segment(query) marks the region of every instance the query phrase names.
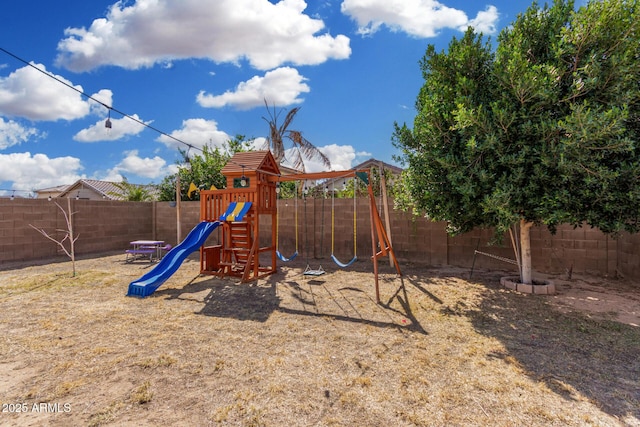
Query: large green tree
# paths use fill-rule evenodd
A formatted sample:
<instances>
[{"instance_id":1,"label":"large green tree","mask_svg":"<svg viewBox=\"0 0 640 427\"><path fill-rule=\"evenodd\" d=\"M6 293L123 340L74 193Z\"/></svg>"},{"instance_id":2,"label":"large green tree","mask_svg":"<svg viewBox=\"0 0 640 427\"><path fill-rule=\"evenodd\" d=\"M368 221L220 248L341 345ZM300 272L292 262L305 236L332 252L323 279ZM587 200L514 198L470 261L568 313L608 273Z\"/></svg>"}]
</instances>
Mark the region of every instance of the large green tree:
<instances>
[{"instance_id":1,"label":"large green tree","mask_svg":"<svg viewBox=\"0 0 640 427\"><path fill-rule=\"evenodd\" d=\"M466 232L475 227L495 227L499 234L509 231L512 235L523 283L531 283L530 227L535 224L545 224L553 231L561 222L579 226L586 223L608 233L639 231L640 197L640 18L637 1L623 0L593 1L575 11L573 1L556 0L551 6L540 7L535 3L500 33L496 51L470 28L460 40L452 39L447 52L438 52L430 45L421 63L425 83L416 102L418 112L412 129L395 125L394 142L403 152L402 158L409 165L405 182L410 202L434 219L449 221L451 233Z\"/></svg>"},{"instance_id":2,"label":"large green tree","mask_svg":"<svg viewBox=\"0 0 640 427\"><path fill-rule=\"evenodd\" d=\"M232 139L226 142L222 148L205 145L199 153L190 150L180 150L181 159L177 161L178 171L174 174L166 176L158 187L159 191L159 201L175 201L178 175L180 180L180 190L183 200L200 200L199 190L189 193L189 188L192 183L200 189L209 189L213 186L219 189L226 187L226 178L222 175L221 171L231 157L237 152L250 151L250 145L245 139L244 135L237 135Z\"/></svg>"}]
</instances>

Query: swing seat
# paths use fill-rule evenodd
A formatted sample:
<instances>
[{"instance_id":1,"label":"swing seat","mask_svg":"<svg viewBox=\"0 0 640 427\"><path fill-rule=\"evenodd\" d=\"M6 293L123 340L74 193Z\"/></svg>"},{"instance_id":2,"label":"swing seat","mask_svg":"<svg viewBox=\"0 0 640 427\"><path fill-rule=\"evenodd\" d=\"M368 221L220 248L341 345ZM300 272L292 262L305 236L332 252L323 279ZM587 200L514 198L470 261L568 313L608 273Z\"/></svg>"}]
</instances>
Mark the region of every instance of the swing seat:
<instances>
[{"instance_id":1,"label":"swing seat","mask_svg":"<svg viewBox=\"0 0 640 427\"><path fill-rule=\"evenodd\" d=\"M325 272L322 267L323 266L319 266L319 269L315 270L312 270L308 264L305 270L304 269L303 275L314 276L319 276L325 273Z\"/></svg>"},{"instance_id":2,"label":"swing seat","mask_svg":"<svg viewBox=\"0 0 640 427\"><path fill-rule=\"evenodd\" d=\"M354 256L348 263L344 263L340 261L332 254L331 253L331 257L334 262L339 266L343 268L349 267L352 264L357 260L357 256Z\"/></svg>"},{"instance_id":3,"label":"swing seat","mask_svg":"<svg viewBox=\"0 0 640 427\"><path fill-rule=\"evenodd\" d=\"M295 259L298 254L297 250L293 255L288 258L287 258L284 256L278 251L276 251L276 254L279 259L284 262L288 262L293 260L294 259Z\"/></svg>"}]
</instances>

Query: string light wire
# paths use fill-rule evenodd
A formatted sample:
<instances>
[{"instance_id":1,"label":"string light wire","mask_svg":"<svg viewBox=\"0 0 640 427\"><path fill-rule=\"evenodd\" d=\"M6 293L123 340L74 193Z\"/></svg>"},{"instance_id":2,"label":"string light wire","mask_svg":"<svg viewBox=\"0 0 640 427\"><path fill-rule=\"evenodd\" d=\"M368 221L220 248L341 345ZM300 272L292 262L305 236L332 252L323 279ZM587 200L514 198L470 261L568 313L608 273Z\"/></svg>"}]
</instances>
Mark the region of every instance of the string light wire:
<instances>
[{"instance_id":1,"label":"string light wire","mask_svg":"<svg viewBox=\"0 0 640 427\"><path fill-rule=\"evenodd\" d=\"M113 111L129 119L154 131L175 141L188 147L203 151L202 149L179 139L159 129L109 105L84 92L62 80L54 75L46 72L38 67L13 53L1 47L0 50L8 55L54 80L75 91L85 97L103 106L109 111Z\"/></svg>"},{"instance_id":2,"label":"string light wire","mask_svg":"<svg viewBox=\"0 0 640 427\"><path fill-rule=\"evenodd\" d=\"M204 153L203 149L192 144L188 143L153 126L103 102L84 92L71 85L52 74L45 71L15 54L7 50L0 46L0 51L1 51L17 60L34 69L46 76L71 89L83 96L101 105L107 109L109 113L113 111L145 127L173 140L187 147L187 156L190 149L193 149ZM282 175L273 172L259 169L254 169L255 171L274 176L280 176ZM247 166L228 159L228 162L244 169ZM345 176L349 175L354 171L346 170L345 172Z\"/></svg>"}]
</instances>

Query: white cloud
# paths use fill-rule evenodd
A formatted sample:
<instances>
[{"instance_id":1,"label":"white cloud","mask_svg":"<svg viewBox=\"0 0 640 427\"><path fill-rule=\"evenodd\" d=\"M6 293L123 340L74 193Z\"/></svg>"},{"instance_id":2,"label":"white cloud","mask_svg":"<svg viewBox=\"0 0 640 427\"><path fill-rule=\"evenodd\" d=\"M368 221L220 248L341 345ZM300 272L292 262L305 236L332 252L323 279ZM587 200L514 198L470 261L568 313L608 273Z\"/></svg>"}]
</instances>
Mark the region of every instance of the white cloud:
<instances>
[{"instance_id":1,"label":"white cloud","mask_svg":"<svg viewBox=\"0 0 640 427\"><path fill-rule=\"evenodd\" d=\"M347 145L341 145L331 144L321 147L317 147L324 155L328 157L331 163L331 170L337 171L351 169L353 161L356 157L356 153L354 147ZM303 159L306 172L320 172L327 171L326 166L321 162L317 160L313 160ZM286 150L285 151L285 159L293 158L293 154L292 152L296 148L291 148ZM292 166L284 161L285 166Z\"/></svg>"},{"instance_id":2,"label":"white cloud","mask_svg":"<svg viewBox=\"0 0 640 427\"><path fill-rule=\"evenodd\" d=\"M267 139L264 137L257 137L255 139L244 141L248 143L248 145L249 149L257 151L261 151L270 150L269 145Z\"/></svg>"},{"instance_id":3,"label":"white cloud","mask_svg":"<svg viewBox=\"0 0 640 427\"><path fill-rule=\"evenodd\" d=\"M303 0L282 0L275 4L267 0L138 0L133 3L119 1L110 7L106 17L94 20L89 28L66 28L65 33L66 37L59 42L57 64L74 71L85 71L104 65L116 65L124 68L135 69L192 57L207 58L219 63L226 62L236 63L245 57L254 68L265 70L275 68L285 63L300 65L320 64L330 59L344 59L350 56L349 40L345 35L332 36L326 32L322 33L324 23L303 13L307 5Z\"/></svg>"},{"instance_id":4,"label":"white cloud","mask_svg":"<svg viewBox=\"0 0 640 427\"><path fill-rule=\"evenodd\" d=\"M111 128L106 128L106 119L101 119L91 126L78 132L72 139L81 142L116 141L130 135L137 135L145 129L145 126L127 117L118 119L111 117L110 120L111 124ZM130 115L137 120L142 121L136 114ZM150 124L151 121L143 123Z\"/></svg>"},{"instance_id":5,"label":"white cloud","mask_svg":"<svg viewBox=\"0 0 640 427\"><path fill-rule=\"evenodd\" d=\"M15 116L37 121L73 120L84 117L90 113L90 102L86 100L76 91L64 85L30 66L26 66L11 73L8 77L0 78L0 113L9 116ZM46 71L45 65L32 63L32 65L81 92L83 86L75 85L62 77ZM104 96L104 94L96 94L96 96Z\"/></svg>"},{"instance_id":6,"label":"white cloud","mask_svg":"<svg viewBox=\"0 0 640 427\"><path fill-rule=\"evenodd\" d=\"M393 31L402 31L412 36L424 38L435 37L439 31L447 28L463 30L472 25L480 31L488 33L495 31L495 24L498 18L497 8L488 6L485 12L480 12L476 18L470 21L464 11L446 6L436 0L344 0L341 5L341 11L355 20L359 28L358 33L365 35L374 34L383 24Z\"/></svg>"},{"instance_id":7,"label":"white cloud","mask_svg":"<svg viewBox=\"0 0 640 427\"><path fill-rule=\"evenodd\" d=\"M283 67L265 73L264 77L255 76L249 80L239 84L234 91L228 91L221 95L211 95L201 91L197 96L197 101L201 106L218 108L230 105L242 110L246 110L258 106L264 105L265 98L270 105L284 106L301 103L300 93L310 92L309 86L304 83L307 79L300 75L296 69L288 67Z\"/></svg>"},{"instance_id":8,"label":"white cloud","mask_svg":"<svg viewBox=\"0 0 640 427\"><path fill-rule=\"evenodd\" d=\"M29 151L24 153L0 154L0 182L7 181L13 182L13 188L21 190L32 190L46 188L54 186L72 183L80 179L86 177L78 172L82 169L80 159L69 156L54 158L50 158L44 154L34 154L33 157Z\"/></svg>"},{"instance_id":9,"label":"white cloud","mask_svg":"<svg viewBox=\"0 0 640 427\"><path fill-rule=\"evenodd\" d=\"M35 128L26 127L12 120L5 121L1 116L0 118L0 150L5 149L14 145L17 145L27 141L32 138L38 138L46 136L42 134Z\"/></svg>"},{"instance_id":10,"label":"white cloud","mask_svg":"<svg viewBox=\"0 0 640 427\"><path fill-rule=\"evenodd\" d=\"M355 153L355 161L353 161L357 164L359 164L373 157L372 153L365 151L360 151Z\"/></svg>"},{"instance_id":11,"label":"white cloud","mask_svg":"<svg viewBox=\"0 0 640 427\"><path fill-rule=\"evenodd\" d=\"M205 145L209 145L213 147L222 147L224 143L233 138L226 133L217 129L217 122L213 120L207 120L200 118L183 120L182 129L175 130L169 134L183 143L177 141L165 135L158 136L157 141L161 142L170 147L178 148L184 150L188 148L184 143L188 144L195 147L201 148Z\"/></svg>"},{"instance_id":12,"label":"white cloud","mask_svg":"<svg viewBox=\"0 0 640 427\"><path fill-rule=\"evenodd\" d=\"M148 157L144 158L139 156L137 150L133 150L125 152L125 156L122 161L108 172L109 180L121 181L124 176L136 175L142 177L154 179L167 175L169 171L165 160L157 156L150 158Z\"/></svg>"},{"instance_id":13,"label":"white cloud","mask_svg":"<svg viewBox=\"0 0 640 427\"><path fill-rule=\"evenodd\" d=\"M492 34L496 33L496 24L498 20L499 16L498 11L496 7L491 5L487 6L486 10L478 12L477 16L466 25L463 26L459 29L464 32L469 26L474 28L476 32L481 32L484 34Z\"/></svg>"},{"instance_id":14,"label":"white cloud","mask_svg":"<svg viewBox=\"0 0 640 427\"><path fill-rule=\"evenodd\" d=\"M96 174L97 176L93 178L95 179L111 182L123 182L125 177L121 174L117 168L114 168L109 170L104 175L100 175Z\"/></svg>"},{"instance_id":15,"label":"white cloud","mask_svg":"<svg viewBox=\"0 0 640 427\"><path fill-rule=\"evenodd\" d=\"M330 159L332 170L344 170L352 168L352 163L356 156L354 147L347 145L341 145L332 144L318 148Z\"/></svg>"},{"instance_id":16,"label":"white cloud","mask_svg":"<svg viewBox=\"0 0 640 427\"><path fill-rule=\"evenodd\" d=\"M99 102L94 101L90 99L89 102L92 114L103 117L107 115L109 111L107 107L113 107L113 94L111 90L107 89L102 89L97 93L92 95L93 98Z\"/></svg>"}]
</instances>

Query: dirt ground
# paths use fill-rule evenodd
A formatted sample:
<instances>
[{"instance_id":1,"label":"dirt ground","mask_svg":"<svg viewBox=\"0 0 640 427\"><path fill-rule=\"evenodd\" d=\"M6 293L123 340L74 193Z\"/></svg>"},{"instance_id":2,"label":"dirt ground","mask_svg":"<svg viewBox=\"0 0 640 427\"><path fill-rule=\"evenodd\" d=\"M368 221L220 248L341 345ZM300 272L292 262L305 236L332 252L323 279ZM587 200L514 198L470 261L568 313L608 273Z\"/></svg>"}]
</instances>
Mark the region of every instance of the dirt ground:
<instances>
[{"instance_id":1,"label":"dirt ground","mask_svg":"<svg viewBox=\"0 0 640 427\"><path fill-rule=\"evenodd\" d=\"M126 297L127 285L154 266L144 262L124 264L124 254L109 254L77 261L77 276L72 278L70 262L53 262L32 266L14 265L0 269L0 398L0 425L31 426L105 425L132 426L182 425L269 426L382 426L483 425L640 426L640 285L624 280L576 276L571 280L555 276L557 296L524 295L499 287L500 276L513 272L475 271L471 280L467 269L421 267L403 264L401 278L383 263L380 284L382 305L376 303L371 262L358 262L348 269L339 269L329 260L312 260L314 270L321 263L327 273L317 277L303 275L305 261L283 264L278 273L252 284L198 275L199 260L190 258L155 294L143 299Z\"/></svg>"}]
</instances>

